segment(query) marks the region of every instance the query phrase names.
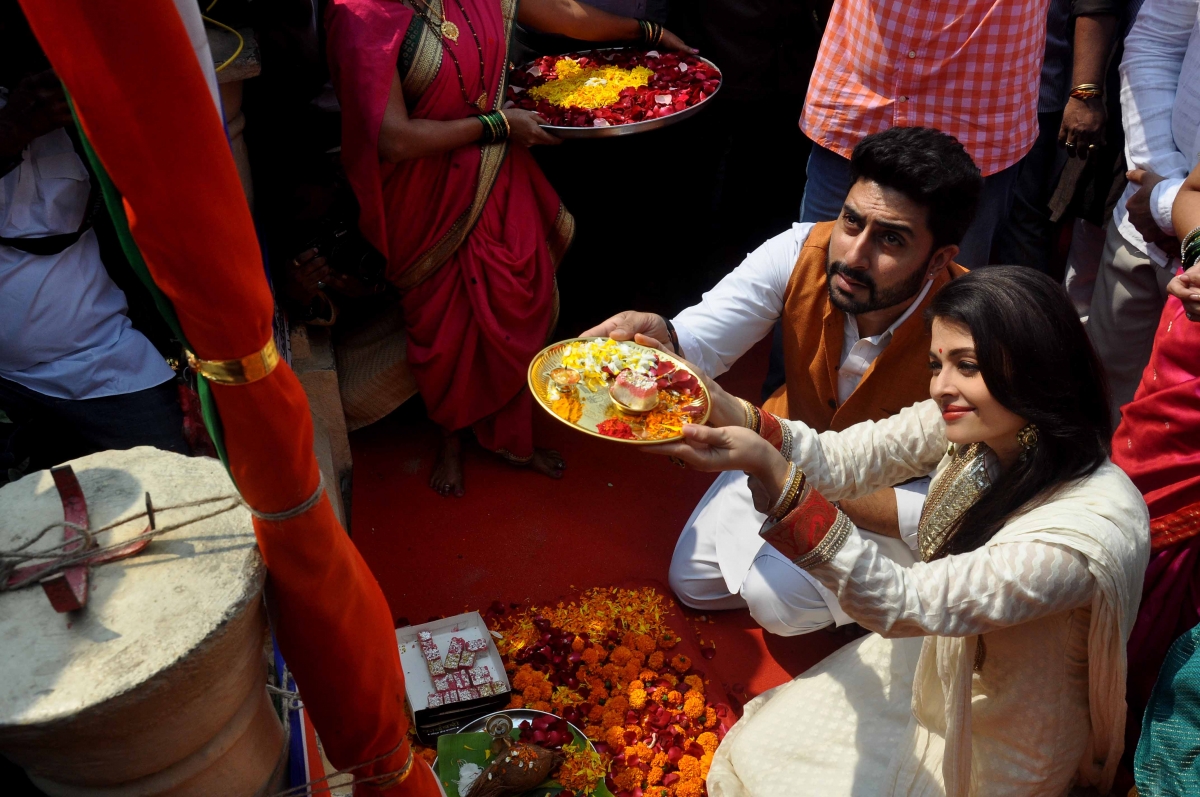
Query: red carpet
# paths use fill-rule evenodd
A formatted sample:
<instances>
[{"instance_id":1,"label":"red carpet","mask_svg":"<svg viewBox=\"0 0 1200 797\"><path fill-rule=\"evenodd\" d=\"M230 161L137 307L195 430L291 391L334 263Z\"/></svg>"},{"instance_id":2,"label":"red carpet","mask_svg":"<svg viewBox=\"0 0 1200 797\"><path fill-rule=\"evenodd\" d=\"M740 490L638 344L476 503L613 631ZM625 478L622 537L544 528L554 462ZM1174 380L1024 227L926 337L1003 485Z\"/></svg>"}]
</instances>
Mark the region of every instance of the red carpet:
<instances>
[{"instance_id":1,"label":"red carpet","mask_svg":"<svg viewBox=\"0 0 1200 797\"><path fill-rule=\"evenodd\" d=\"M353 538L380 582L399 625L486 607L493 602L548 602L591 586L653 585L668 595L667 569L679 531L714 476L678 468L664 458L575 433L539 410L535 423L538 444L560 450L568 464L561 482L510 466L472 444L465 464L466 496L460 499L438 497L427 485L439 433L418 413L404 407L388 418L351 436L354 461ZM684 610L701 639L716 642L716 656L698 665L723 685L734 706L794 676L842 644L847 637L827 631L791 639L764 635L745 610L718 613L702 619L697 611ZM765 372L767 347L759 346L721 381L725 388L755 400Z\"/></svg>"}]
</instances>

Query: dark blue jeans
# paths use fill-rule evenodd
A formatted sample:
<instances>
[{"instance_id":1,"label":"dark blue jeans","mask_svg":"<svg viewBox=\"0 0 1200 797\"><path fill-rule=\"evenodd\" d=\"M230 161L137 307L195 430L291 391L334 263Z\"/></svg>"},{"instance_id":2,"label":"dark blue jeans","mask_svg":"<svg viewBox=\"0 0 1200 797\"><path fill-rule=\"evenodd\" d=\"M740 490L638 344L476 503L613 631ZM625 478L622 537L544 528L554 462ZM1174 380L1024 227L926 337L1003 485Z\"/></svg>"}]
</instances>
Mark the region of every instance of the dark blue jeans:
<instances>
[{"instance_id":1,"label":"dark blue jeans","mask_svg":"<svg viewBox=\"0 0 1200 797\"><path fill-rule=\"evenodd\" d=\"M0 406L11 422L7 442L0 451L0 468L20 468L28 457L27 472L48 468L68 460L99 451L128 449L139 446L151 446L184 454L190 453L183 432L183 418L175 379L171 379L155 387L126 394L79 400L61 399L44 395L0 377Z\"/></svg>"}]
</instances>

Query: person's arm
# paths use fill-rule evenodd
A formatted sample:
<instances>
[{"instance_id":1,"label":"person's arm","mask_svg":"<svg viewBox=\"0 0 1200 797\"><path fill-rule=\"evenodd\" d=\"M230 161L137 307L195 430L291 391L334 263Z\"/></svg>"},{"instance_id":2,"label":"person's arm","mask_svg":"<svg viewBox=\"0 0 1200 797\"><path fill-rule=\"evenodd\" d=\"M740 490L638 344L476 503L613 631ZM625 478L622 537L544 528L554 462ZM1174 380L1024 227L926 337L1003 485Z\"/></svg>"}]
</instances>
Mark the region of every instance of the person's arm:
<instances>
[{"instance_id":1,"label":"person's arm","mask_svg":"<svg viewBox=\"0 0 1200 797\"><path fill-rule=\"evenodd\" d=\"M792 463L805 475L807 484L833 501L860 498L887 487L930 474L947 451L945 428L937 403L930 400L912 406L878 422L864 421L840 432L817 433L804 424L780 419L761 410L758 432L738 426L715 428L690 424L683 427L684 440L646 447L647 453L676 457L701 471L741 470L748 473L759 512L774 505L786 487Z\"/></svg>"},{"instance_id":2,"label":"person's arm","mask_svg":"<svg viewBox=\"0 0 1200 797\"><path fill-rule=\"evenodd\" d=\"M1175 145L1172 129L1172 112L1184 62L1191 33L1196 21L1200 0L1146 0L1125 41L1125 54L1120 68L1122 113L1131 181L1141 186L1127 203L1131 221L1148 242L1165 242L1176 234L1171 215L1171 204L1191 165Z\"/></svg>"},{"instance_id":3,"label":"person's arm","mask_svg":"<svg viewBox=\"0 0 1200 797\"><path fill-rule=\"evenodd\" d=\"M897 490L889 487L856 499L845 499L839 502L839 507L858 528L866 529L878 534L901 539L897 495Z\"/></svg>"},{"instance_id":4,"label":"person's arm","mask_svg":"<svg viewBox=\"0 0 1200 797\"><path fill-rule=\"evenodd\" d=\"M405 104L402 85L398 72L394 72L380 131L378 147L380 160L394 163L410 159L433 156L476 143L483 136L484 126L480 119L473 117L446 121L409 118ZM560 140L541 129L538 114L520 109L508 109L503 112L510 126L509 140L525 146L540 144L558 144Z\"/></svg>"},{"instance_id":5,"label":"person's arm","mask_svg":"<svg viewBox=\"0 0 1200 797\"><path fill-rule=\"evenodd\" d=\"M1104 86L1105 74L1118 22L1117 16L1112 13L1095 14L1087 13L1088 8L1077 0L1075 5L1077 14L1084 13L1075 18L1073 49L1072 87L1088 84ZM1059 136L1059 144L1073 144L1080 157L1086 157L1088 146L1102 144L1106 117L1104 97L1102 93L1089 99L1070 97L1064 110Z\"/></svg>"},{"instance_id":6,"label":"person's arm","mask_svg":"<svg viewBox=\"0 0 1200 797\"><path fill-rule=\"evenodd\" d=\"M784 294L799 253L812 228L812 224L797 224L787 231L768 240L703 296L701 302L682 312L672 320L680 343L680 354L705 374L714 377L722 375L751 347L769 333L782 313ZM610 336L617 340L631 340L639 333L664 343L669 340L665 319L656 314L627 310L582 333L581 337Z\"/></svg>"},{"instance_id":7,"label":"person's arm","mask_svg":"<svg viewBox=\"0 0 1200 797\"><path fill-rule=\"evenodd\" d=\"M1043 542L1013 542L984 546L968 553L915 564L907 569L882 554L874 543L859 536L843 514L822 534L810 535L801 530L817 508L805 504L762 534L766 540L798 563L810 556L806 571L837 596L840 607L861 626L890 638L932 635L957 637L981 634L1090 604L1096 584L1084 555L1067 547ZM819 550L827 535L836 535L823 551Z\"/></svg>"},{"instance_id":8,"label":"person's arm","mask_svg":"<svg viewBox=\"0 0 1200 797\"><path fill-rule=\"evenodd\" d=\"M1194 251L1197 244L1190 243L1194 237L1200 237L1200 231L1194 236L1189 235L1192 231L1200 229L1200 165L1185 179L1174 201L1173 210L1173 217L1181 236L1186 238L1189 243L1187 249ZM1200 322L1200 258L1195 262L1185 261L1186 271L1174 277L1168 285L1167 292L1180 299L1184 306L1188 319L1194 322ZM1184 251L1182 255L1187 258L1188 252Z\"/></svg>"},{"instance_id":9,"label":"person's arm","mask_svg":"<svg viewBox=\"0 0 1200 797\"><path fill-rule=\"evenodd\" d=\"M521 0L518 11L518 20L521 24L545 33L557 34L584 41L633 41L641 38L641 29L636 19L615 15L575 0ZM694 52L674 34L664 29L659 46L669 50L686 50Z\"/></svg>"}]
</instances>

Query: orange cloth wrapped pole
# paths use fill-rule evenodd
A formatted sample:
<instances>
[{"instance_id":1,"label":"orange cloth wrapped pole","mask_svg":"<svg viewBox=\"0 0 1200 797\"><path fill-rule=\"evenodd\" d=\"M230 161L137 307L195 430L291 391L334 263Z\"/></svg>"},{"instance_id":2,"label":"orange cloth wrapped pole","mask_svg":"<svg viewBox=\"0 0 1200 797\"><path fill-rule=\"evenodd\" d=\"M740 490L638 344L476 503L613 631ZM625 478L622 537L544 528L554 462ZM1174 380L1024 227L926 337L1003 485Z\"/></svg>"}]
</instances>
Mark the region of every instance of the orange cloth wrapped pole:
<instances>
[{"instance_id":1,"label":"orange cloth wrapped pole","mask_svg":"<svg viewBox=\"0 0 1200 797\"><path fill-rule=\"evenodd\" d=\"M174 4L160 0L125 0L115 4L82 0L20 0L31 26L74 101L81 125L123 199L131 231L157 286L169 297L196 356L205 360L239 359L259 352L272 338L273 305L253 225L219 115ZM357 792L422 796L440 793L433 773L419 760L399 786L384 774L400 771L409 757L404 685L389 607L374 577L336 519L326 496L307 511L281 522L255 520L257 539L269 571L269 597L278 644L296 679L330 761L341 770L378 758L355 773L373 785L359 784ZM313 451L313 433L307 400L293 372L282 362L264 377L248 384L211 386L222 424L231 475L248 504L260 513L282 513L301 505L318 489L320 477Z\"/></svg>"}]
</instances>

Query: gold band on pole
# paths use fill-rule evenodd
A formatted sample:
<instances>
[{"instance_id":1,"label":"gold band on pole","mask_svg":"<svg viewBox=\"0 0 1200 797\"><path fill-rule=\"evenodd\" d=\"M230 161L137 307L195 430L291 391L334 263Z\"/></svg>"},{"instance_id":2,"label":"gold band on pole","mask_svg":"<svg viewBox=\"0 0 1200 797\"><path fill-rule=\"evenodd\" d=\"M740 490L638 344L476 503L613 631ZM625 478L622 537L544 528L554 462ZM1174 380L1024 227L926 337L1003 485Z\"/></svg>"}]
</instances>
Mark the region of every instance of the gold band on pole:
<instances>
[{"instance_id":1,"label":"gold band on pole","mask_svg":"<svg viewBox=\"0 0 1200 797\"><path fill-rule=\"evenodd\" d=\"M211 382L224 385L238 385L247 384L263 378L270 374L279 362L279 356L273 336L260 351L239 359L223 360L204 360L197 358L193 352L187 350L186 355L189 366L198 374Z\"/></svg>"}]
</instances>

